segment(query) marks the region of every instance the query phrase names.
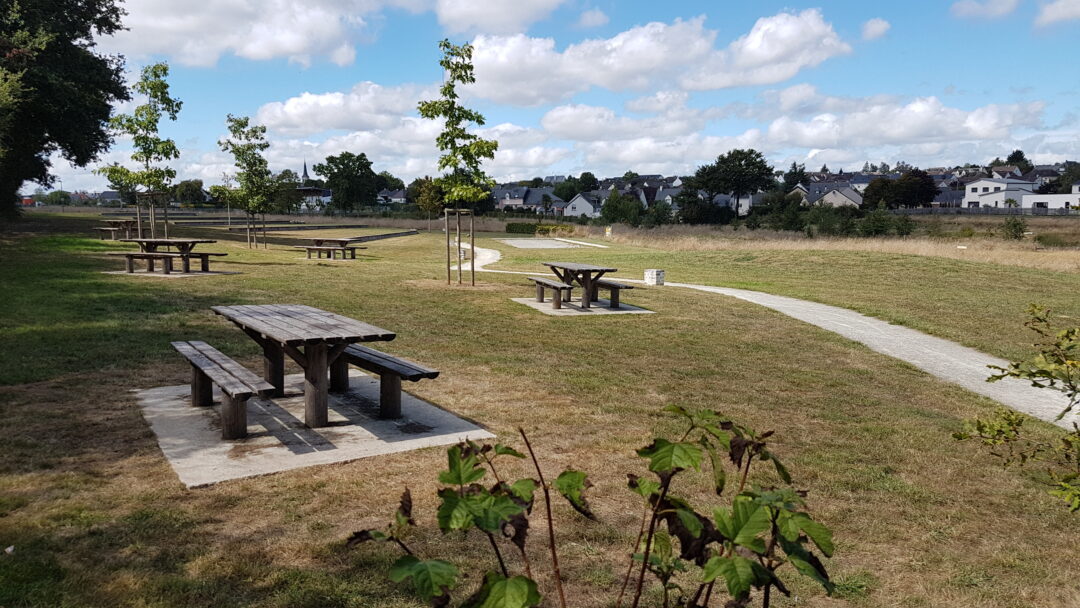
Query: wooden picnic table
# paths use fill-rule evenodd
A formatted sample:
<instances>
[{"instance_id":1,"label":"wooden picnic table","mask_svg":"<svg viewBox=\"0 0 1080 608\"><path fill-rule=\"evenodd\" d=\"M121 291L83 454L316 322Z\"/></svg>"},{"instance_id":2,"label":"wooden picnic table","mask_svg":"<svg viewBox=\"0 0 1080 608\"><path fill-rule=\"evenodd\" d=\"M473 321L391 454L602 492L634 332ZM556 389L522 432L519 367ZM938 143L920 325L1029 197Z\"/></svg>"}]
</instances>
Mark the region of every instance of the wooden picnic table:
<instances>
[{"instance_id":1,"label":"wooden picnic table","mask_svg":"<svg viewBox=\"0 0 1080 608\"><path fill-rule=\"evenodd\" d=\"M282 396L284 386L284 355L286 354L304 369L305 423L310 429L328 426L328 395L329 391L342 392L348 390L348 361L341 355L349 345L357 342L390 341L396 337L395 333L346 317L305 305L237 305L233 306L216 306L211 309L235 324L262 347L264 359L264 379L275 387L274 396Z\"/></svg>"},{"instance_id":2,"label":"wooden picnic table","mask_svg":"<svg viewBox=\"0 0 1080 608\"><path fill-rule=\"evenodd\" d=\"M362 237L309 237L301 238L298 240L312 241L314 246L318 247L326 244L338 247L345 247L352 243L361 239Z\"/></svg>"},{"instance_id":3,"label":"wooden picnic table","mask_svg":"<svg viewBox=\"0 0 1080 608\"><path fill-rule=\"evenodd\" d=\"M125 234L125 238L131 238L131 232L138 222L134 219L105 219L104 221L112 227L122 229Z\"/></svg>"},{"instance_id":4,"label":"wooden picnic table","mask_svg":"<svg viewBox=\"0 0 1080 608\"><path fill-rule=\"evenodd\" d=\"M190 253L198 244L213 243L217 240L203 239L161 238L127 238L119 240L122 242L133 242L138 244L142 252L149 253L156 253L159 247L174 247L178 253L185 254Z\"/></svg>"},{"instance_id":5,"label":"wooden picnic table","mask_svg":"<svg viewBox=\"0 0 1080 608\"><path fill-rule=\"evenodd\" d=\"M560 281L568 285L578 283L582 288L581 307L590 309L592 301L596 298L597 289L594 283L608 272L617 272L617 268L569 262L543 262L544 265L550 268Z\"/></svg>"}]
</instances>

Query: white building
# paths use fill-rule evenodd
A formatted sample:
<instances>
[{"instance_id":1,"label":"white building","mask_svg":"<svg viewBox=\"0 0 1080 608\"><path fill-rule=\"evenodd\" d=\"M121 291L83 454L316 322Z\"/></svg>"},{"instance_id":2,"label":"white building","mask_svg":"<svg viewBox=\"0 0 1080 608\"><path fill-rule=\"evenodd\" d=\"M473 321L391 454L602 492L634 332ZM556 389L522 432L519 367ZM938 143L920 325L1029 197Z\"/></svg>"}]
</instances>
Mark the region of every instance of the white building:
<instances>
[{"instance_id":1,"label":"white building","mask_svg":"<svg viewBox=\"0 0 1080 608\"><path fill-rule=\"evenodd\" d=\"M1019 179L1000 179L988 178L969 183L965 188L964 207L1004 207L1004 201L1011 198L1020 203L1023 195L1033 193L1034 189L1034 183Z\"/></svg>"},{"instance_id":2,"label":"white building","mask_svg":"<svg viewBox=\"0 0 1080 608\"><path fill-rule=\"evenodd\" d=\"M1027 194L1023 195L1021 203L1023 209L1030 209L1037 213L1044 210L1080 209L1080 188L1074 187L1072 193L1068 194Z\"/></svg>"}]
</instances>

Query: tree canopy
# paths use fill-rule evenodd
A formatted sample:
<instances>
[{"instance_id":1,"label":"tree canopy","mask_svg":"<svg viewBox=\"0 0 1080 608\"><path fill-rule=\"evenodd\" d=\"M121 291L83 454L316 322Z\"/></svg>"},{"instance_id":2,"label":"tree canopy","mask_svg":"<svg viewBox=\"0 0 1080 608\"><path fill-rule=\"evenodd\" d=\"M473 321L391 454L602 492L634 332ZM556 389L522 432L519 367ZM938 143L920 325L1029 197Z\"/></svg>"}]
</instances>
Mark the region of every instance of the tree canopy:
<instances>
[{"instance_id":1,"label":"tree canopy","mask_svg":"<svg viewBox=\"0 0 1080 608\"><path fill-rule=\"evenodd\" d=\"M116 0L34 0L30 2L6 2L0 6L0 215L10 216L16 214L18 192L26 180L50 185L50 156L56 153L75 166L86 166L110 146L109 120L114 102L130 99L123 77L123 58L95 53L95 37L111 35L121 29L123 12Z\"/></svg>"},{"instance_id":2,"label":"tree canopy","mask_svg":"<svg viewBox=\"0 0 1080 608\"><path fill-rule=\"evenodd\" d=\"M265 139L266 126L252 125L249 118L245 116L238 117L228 114L227 121L230 137L218 142L221 150L232 154L238 171L236 175L238 186L235 196L231 197L233 203L245 209L249 214L264 213L271 210L271 198L277 187L263 153L270 145Z\"/></svg>"},{"instance_id":3,"label":"tree canopy","mask_svg":"<svg viewBox=\"0 0 1080 608\"><path fill-rule=\"evenodd\" d=\"M807 182L807 176L804 165L798 164L793 161L789 170L783 174L783 191L786 193L791 192L796 186Z\"/></svg>"},{"instance_id":4,"label":"tree canopy","mask_svg":"<svg viewBox=\"0 0 1080 608\"><path fill-rule=\"evenodd\" d=\"M482 126L485 121L483 115L460 104L456 88L458 84L470 84L475 82L474 70L472 62L473 45L455 45L444 39L438 44L444 55L439 64L445 71L444 83L440 89L440 99L423 101L418 104L418 113L425 118L444 121L444 128L436 139L436 145L442 153L437 167L445 174L437 180L446 201L456 204L476 204L486 199L495 182L486 175L481 166L483 159L493 159L498 147L498 141L483 139L467 130L470 123Z\"/></svg>"},{"instance_id":5,"label":"tree canopy","mask_svg":"<svg viewBox=\"0 0 1080 608\"><path fill-rule=\"evenodd\" d=\"M336 155L328 156L323 163L315 164L313 168L315 173L326 178L327 185L332 191L332 205L335 209L346 211L366 206L376 205L379 188L378 177L372 169L372 163L364 153L356 154L346 151Z\"/></svg>"},{"instance_id":6,"label":"tree canopy","mask_svg":"<svg viewBox=\"0 0 1080 608\"><path fill-rule=\"evenodd\" d=\"M761 153L752 149L735 149L718 157L714 163L699 167L691 181L692 187L705 193L707 201L712 202L718 194L729 194L736 199L736 215L739 210L739 199L757 192L770 189L774 186L773 169L766 161Z\"/></svg>"}]
</instances>

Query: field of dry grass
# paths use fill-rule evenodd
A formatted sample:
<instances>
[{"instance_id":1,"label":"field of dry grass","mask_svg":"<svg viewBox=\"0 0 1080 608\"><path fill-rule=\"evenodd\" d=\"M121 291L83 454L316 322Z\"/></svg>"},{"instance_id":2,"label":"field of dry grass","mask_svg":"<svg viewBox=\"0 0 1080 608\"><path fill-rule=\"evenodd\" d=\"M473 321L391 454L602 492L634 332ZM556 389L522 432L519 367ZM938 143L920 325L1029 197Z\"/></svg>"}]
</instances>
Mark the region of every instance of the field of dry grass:
<instances>
[{"instance_id":1,"label":"field of dry grass","mask_svg":"<svg viewBox=\"0 0 1080 608\"><path fill-rule=\"evenodd\" d=\"M438 448L301 470L187 491L178 483L131 398L130 389L188 382L189 370L168 345L170 340L203 338L255 369L256 345L208 311L212 304L294 302L330 309L398 332L386 349L443 370L440 379L408 387L420 397L479 422L516 446L515 427L528 428L548 473L573 465L589 472L598 523L581 522L565 507L555 512L572 606L609 606L636 532L639 510L625 486L625 473L644 471L633 450L677 428L659 409L667 404L716 409L759 429L777 429L776 444L816 517L834 529L839 549L828 565L841 591L832 599L788 573L797 599L774 603L779 606L1069 607L1079 604L1076 522L1023 471L1003 470L978 447L948 437L964 418L989 412L994 404L836 336L746 303L681 290L637 289L626 301L657 311L655 315L567 319L543 316L509 300L530 294L518 275L481 275L481 289L447 288L441 281L441 236L427 235L375 242L356 265L299 260L284 237L273 237L268 250L247 250L241 238L201 229L187 234L215 234L228 254L220 268L243 274L174 281L100 274L119 265L102 254L121 246L88 237L90 220L36 218L0 235L0 271L8 296L0 321L0 545L15 547L10 555L0 554L0 606L135 606L418 607L407 591L386 581L385 570L396 554L388 547L344 548L349 532L384 522L405 485L412 489L422 529L412 541L417 551L463 564L482 551L482 538L439 535L434 526L435 478L446 458ZM620 245L612 250L578 249L543 252L545 258L619 259L631 268L660 259L690 277L726 281L724 259ZM801 252L778 251L758 266L758 281L785 267L793 276L802 271ZM901 256L846 254L846 269L869 277ZM680 492L701 506L714 501L704 484ZM973 281L995 281L994 265L970 264ZM838 286L860 297L885 287L850 281ZM981 309L968 312L988 324L1004 324ZM534 539L534 563L543 563L543 542ZM524 255L505 263L537 269ZM817 282L838 282L838 273L821 275ZM1036 423L1037 432L1049 437L1057 431ZM541 575L542 591L551 592L551 579ZM776 482L766 473L754 481Z\"/></svg>"},{"instance_id":2,"label":"field of dry grass","mask_svg":"<svg viewBox=\"0 0 1080 608\"><path fill-rule=\"evenodd\" d=\"M669 251L701 252L716 251L837 251L926 256L1058 271L1080 271L1080 250L1069 248L1053 248L1037 247L1033 240L1009 241L987 234L993 227L987 224L972 238L915 236L902 238L819 237L811 239L797 233L722 229L681 226L664 227L650 230L637 230L620 226L615 228L611 240L617 243ZM602 228L580 227L574 233L580 236L597 237L603 234ZM1047 221L1074 223L1080 229L1080 220L1067 219ZM1080 243L1080 231L1076 239Z\"/></svg>"}]
</instances>

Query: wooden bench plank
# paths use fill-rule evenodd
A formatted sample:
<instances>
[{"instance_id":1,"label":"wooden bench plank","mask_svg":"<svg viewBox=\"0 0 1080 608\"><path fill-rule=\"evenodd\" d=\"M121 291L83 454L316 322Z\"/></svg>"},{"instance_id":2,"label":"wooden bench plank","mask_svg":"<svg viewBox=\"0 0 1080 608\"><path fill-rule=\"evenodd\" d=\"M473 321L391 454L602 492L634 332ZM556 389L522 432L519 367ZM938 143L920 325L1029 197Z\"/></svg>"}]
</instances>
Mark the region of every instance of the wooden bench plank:
<instances>
[{"instance_id":1,"label":"wooden bench plank","mask_svg":"<svg viewBox=\"0 0 1080 608\"><path fill-rule=\"evenodd\" d=\"M414 362L360 345L354 344L346 348L342 354L350 363L377 373L393 373L408 381L416 382L422 379L435 379L441 372L431 369Z\"/></svg>"},{"instance_id":2,"label":"wooden bench plank","mask_svg":"<svg viewBox=\"0 0 1080 608\"><path fill-rule=\"evenodd\" d=\"M205 342L199 341L189 341L190 345L203 355L208 358L238 380L253 390L258 393L274 390L274 386L256 374L222 353Z\"/></svg>"},{"instance_id":3,"label":"wooden bench plank","mask_svg":"<svg viewBox=\"0 0 1080 608\"><path fill-rule=\"evenodd\" d=\"M191 364L198 368L216 384L223 391L230 396L242 400L253 395L256 391L231 374L199 349L194 347L191 342L172 342L173 346L179 353L184 355Z\"/></svg>"},{"instance_id":4,"label":"wooden bench plank","mask_svg":"<svg viewBox=\"0 0 1080 608\"><path fill-rule=\"evenodd\" d=\"M527 278L535 283L542 284L553 289L572 289L573 286L556 280L544 277L533 277L531 276Z\"/></svg>"},{"instance_id":5,"label":"wooden bench plank","mask_svg":"<svg viewBox=\"0 0 1080 608\"><path fill-rule=\"evenodd\" d=\"M605 279L602 279L595 282L594 281L594 285L605 288L628 289L633 289L636 287L633 285L627 284Z\"/></svg>"}]
</instances>

